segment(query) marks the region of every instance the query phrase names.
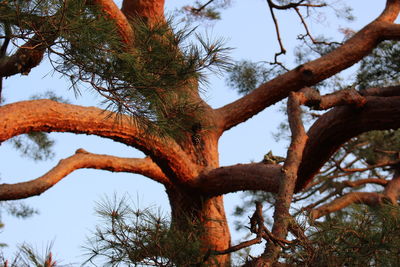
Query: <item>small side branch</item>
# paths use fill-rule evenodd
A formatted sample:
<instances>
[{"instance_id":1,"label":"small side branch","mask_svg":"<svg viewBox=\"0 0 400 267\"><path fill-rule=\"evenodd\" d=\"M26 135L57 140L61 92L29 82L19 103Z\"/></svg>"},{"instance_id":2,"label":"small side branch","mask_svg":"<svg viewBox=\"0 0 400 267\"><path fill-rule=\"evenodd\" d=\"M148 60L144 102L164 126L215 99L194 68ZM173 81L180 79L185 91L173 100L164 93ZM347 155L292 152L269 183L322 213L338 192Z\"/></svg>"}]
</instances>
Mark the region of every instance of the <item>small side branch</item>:
<instances>
[{"instance_id":1,"label":"small side branch","mask_svg":"<svg viewBox=\"0 0 400 267\"><path fill-rule=\"evenodd\" d=\"M280 34L279 26L278 21L275 15L274 10L274 5L271 0L267 0L272 18L274 23L277 36L277 38L280 48L280 52L276 53L274 57L274 61L273 64L279 64L278 61L278 56L283 55L281 54L286 54L286 49L284 48Z\"/></svg>"},{"instance_id":2,"label":"small side branch","mask_svg":"<svg viewBox=\"0 0 400 267\"><path fill-rule=\"evenodd\" d=\"M51 170L39 178L25 182L13 184L0 184L0 200L12 200L21 199L41 194L53 186L69 174L78 169L88 168L106 170L113 172L125 172L141 174L163 184L169 184L169 181L158 166L149 158L140 159L136 158L124 158L106 155L92 154L82 149L78 149L75 154L68 158L62 160Z\"/></svg>"},{"instance_id":3,"label":"small side branch","mask_svg":"<svg viewBox=\"0 0 400 267\"><path fill-rule=\"evenodd\" d=\"M383 186L387 185L388 181L383 179L375 178L365 178L367 179L363 179L354 181L343 181L342 184L346 186L354 188L355 187L359 187L368 184L382 185Z\"/></svg>"},{"instance_id":4,"label":"small side branch","mask_svg":"<svg viewBox=\"0 0 400 267\"><path fill-rule=\"evenodd\" d=\"M362 107L366 102L366 98L360 95L358 91L354 89L345 89L329 94L321 96L318 91L309 87L307 87L302 89L299 93L299 97L301 98L305 105L310 107L316 110L325 110L337 106L349 105L353 105L357 107Z\"/></svg>"},{"instance_id":5,"label":"small side branch","mask_svg":"<svg viewBox=\"0 0 400 267\"><path fill-rule=\"evenodd\" d=\"M256 234L256 238L246 241L240 243L225 250L221 251L215 251L211 253L218 255L226 254L234 252L244 248L252 246L252 245L261 243L264 238L267 242L271 242L281 247L284 247L291 242L287 240L279 238L273 235L267 228L264 224L264 218L262 214L262 210L263 208L261 202L255 201L256 208L253 214L250 218L250 225L249 229L251 233Z\"/></svg>"},{"instance_id":6,"label":"small side branch","mask_svg":"<svg viewBox=\"0 0 400 267\"><path fill-rule=\"evenodd\" d=\"M334 200L330 203L324 205L315 209L310 212L310 219L314 220L319 218L330 213L343 209L352 204L365 204L371 206L375 206L382 203L383 199L384 199L384 195L378 193L366 192L352 192Z\"/></svg>"},{"instance_id":7,"label":"small side branch","mask_svg":"<svg viewBox=\"0 0 400 267\"><path fill-rule=\"evenodd\" d=\"M317 201L306 206L301 209L301 211L310 211L316 207L317 206L325 202L331 198L338 195L342 195L343 190L347 187L349 187L353 188L358 187L369 184L373 184L380 185L384 186L388 184L388 181L383 179L375 178L366 178L368 179L363 179L355 181L344 181L340 183L336 183L334 186L335 190Z\"/></svg>"},{"instance_id":8,"label":"small side branch","mask_svg":"<svg viewBox=\"0 0 400 267\"><path fill-rule=\"evenodd\" d=\"M365 96L380 96L385 97L396 96L400 96L400 86L389 86L387 87L375 87L362 90L359 91L360 95Z\"/></svg>"},{"instance_id":9,"label":"small side branch","mask_svg":"<svg viewBox=\"0 0 400 267\"><path fill-rule=\"evenodd\" d=\"M314 38L310 31L306 21L303 16L298 7L294 7L295 11L299 18L303 26L306 33L304 34L300 34L297 38L301 40L304 39L307 35L313 44L333 45L336 44L336 45L340 45L341 43L336 42L332 42L318 41ZM317 7L321 7L324 5L321 5Z\"/></svg>"},{"instance_id":10,"label":"small side branch","mask_svg":"<svg viewBox=\"0 0 400 267\"><path fill-rule=\"evenodd\" d=\"M196 8L194 7L187 7L191 9L189 10L195 13L198 14L202 11L209 5L216 0L210 0L208 1L204 4L203 5Z\"/></svg>"}]
</instances>

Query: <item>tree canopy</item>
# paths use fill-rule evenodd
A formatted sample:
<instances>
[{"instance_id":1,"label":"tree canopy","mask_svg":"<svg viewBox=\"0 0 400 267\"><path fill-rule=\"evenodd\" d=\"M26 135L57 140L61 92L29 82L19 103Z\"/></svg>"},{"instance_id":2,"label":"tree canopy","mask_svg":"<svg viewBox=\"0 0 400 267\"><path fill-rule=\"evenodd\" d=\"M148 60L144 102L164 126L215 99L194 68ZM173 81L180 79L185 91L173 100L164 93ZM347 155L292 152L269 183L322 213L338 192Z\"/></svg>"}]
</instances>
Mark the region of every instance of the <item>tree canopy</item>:
<instances>
[{"instance_id":1,"label":"tree canopy","mask_svg":"<svg viewBox=\"0 0 400 267\"><path fill-rule=\"evenodd\" d=\"M242 264L246 266L273 266L283 264L317 265L329 260L338 264L346 264L361 242L366 241L371 249L383 244L388 248L379 247L374 257L366 257L371 251L362 252L357 260L360 264L381 263L386 254L388 264L396 264L396 239L390 239L391 233L397 234L397 207L399 195L398 112L400 102L397 78L399 26L396 21L400 8L400 0L387 0L381 14L357 31L342 27L344 38L338 41L315 36L311 29L321 12L330 12L344 20L352 20L350 8L335 1L310 0L290 1L266 1L266 16L271 16L277 49L268 60L254 63L248 60L234 62L229 60L229 49L220 41L200 36L192 26L194 21L219 19L231 2L217 0L189 3L181 8L181 16L190 24L187 28L175 25L164 13L164 0L124 0L120 8L111 0L36 0L32 1L5 1L0 3L0 17L2 45L0 49L0 79L20 74L27 75L48 56L53 68L71 81L71 86L78 94L81 87L88 86L105 101L106 108L73 105L55 96L39 97L0 106L0 142L11 140L15 147L39 160L50 155L51 142L45 133L58 132L93 135L119 142L144 153L144 158L130 158L91 153L81 148L39 177L25 182L0 185L0 199L6 201L23 199L42 194L76 170L86 168L141 174L163 185L168 196L171 212L170 220L166 221L145 212L139 213L122 204L99 211L109 219L109 225L99 229L92 257L106 256L111 263L154 264L160 266L231 266L230 254L264 241L265 247L261 255L248 256ZM290 144L283 158L269 152L258 162L219 166L218 142L223 133L282 101L286 102L284 127L290 134ZM238 244L232 244L224 208L223 195L244 190L259 192L250 196L251 201L238 209L238 215L251 209L248 231L256 237ZM201 95L202 86L206 81L207 71L217 71L243 96L218 108L212 108ZM295 15L304 30L298 34L295 65L282 62L287 46L282 38L278 13L286 11ZM271 223L267 223L262 211L268 202L274 209ZM339 73L353 66L354 77L343 79ZM337 230L355 234L353 239L339 235ZM356 208L352 205L365 204L369 209ZM299 222L299 215L305 215L305 222ZM337 246L342 240L347 246Z\"/></svg>"}]
</instances>

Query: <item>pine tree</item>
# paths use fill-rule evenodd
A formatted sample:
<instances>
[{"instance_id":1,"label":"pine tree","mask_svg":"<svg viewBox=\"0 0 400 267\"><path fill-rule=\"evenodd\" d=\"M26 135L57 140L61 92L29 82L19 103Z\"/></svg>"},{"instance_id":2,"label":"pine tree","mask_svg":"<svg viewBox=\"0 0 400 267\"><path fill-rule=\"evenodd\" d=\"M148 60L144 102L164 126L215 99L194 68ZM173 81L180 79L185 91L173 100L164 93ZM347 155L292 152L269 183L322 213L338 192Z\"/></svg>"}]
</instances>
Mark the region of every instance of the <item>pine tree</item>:
<instances>
[{"instance_id":1,"label":"pine tree","mask_svg":"<svg viewBox=\"0 0 400 267\"><path fill-rule=\"evenodd\" d=\"M383 41L398 40L400 32L395 20L400 10L400 0L388 0L382 13L358 32L351 33L340 43L314 38L309 31L307 19L315 10L329 6L337 8L337 2L321 1L267 1L277 34L280 49L266 71L258 65L247 62L232 68L234 75L228 80L233 84L242 81L237 88L253 87L246 95L222 107L214 109L201 98L199 84L204 81L204 70L215 67L218 71L230 67L223 44L198 37L195 45L188 41L196 39L193 30L178 30L164 15L164 0L124 0L120 10L112 0L68 1L36 0L32 1L0 1L0 19L2 34L0 77L7 77L18 74L26 75L41 62L45 53L49 54L55 69L70 79L77 91L80 83L91 86L110 105L108 110L79 106L48 99L37 99L8 104L0 107L0 143L25 133L39 145L44 139L42 132L65 132L96 135L122 143L146 153L146 158L138 159L94 154L81 149L39 178L23 183L0 185L0 200L15 200L41 194L76 169L89 168L142 174L164 185L172 210L169 224L151 216L150 225L139 223L131 229L120 220L121 213L116 208L106 214L122 235L136 229L133 238L150 232L158 242L151 244L143 252L137 247L122 252L143 253L143 260L151 259L153 264L201 265L230 266L230 253L265 240L266 244L264 254L247 260L246 266L271 266L278 263L293 243L308 244L307 232L293 219L290 208L297 198L294 194L309 193L317 197L318 193L306 191L321 184L325 164L331 159L338 171L345 172L338 157L349 149L363 162L372 165L386 164L397 159L392 150L396 144L396 139L381 151L372 151L363 145L363 140L377 144L397 134L394 130L400 126L398 88L392 73L396 73L396 65L385 61L393 55L379 52L397 48L392 44L382 50L375 50ZM291 133L290 144L283 163L271 152L271 161L220 167L218 160L218 141L223 133L247 120L273 104L287 99L288 127ZM251 217L249 230L256 238L237 245L230 244L230 235L223 204L223 195L243 190L261 190L274 199L273 227L267 225L262 214L262 204L258 201ZM306 33L298 37L313 53L298 53L299 65L290 70L279 60L286 50L280 34L276 13L282 10L295 12ZM384 193L368 192L350 192L323 206L309 208L312 220L353 203L379 204L387 199L396 203L398 196L397 178L387 182ZM183 7L185 12L201 18L219 18L219 8L225 8L229 1L211 1ZM357 63L361 63L359 82L353 85L335 87L329 78ZM170 252L184 241L169 238L171 233L191 241L193 246L185 246L193 258L186 261ZM306 133L301 112L306 106L319 111ZM383 83L368 83L365 70L373 72L384 71L388 76ZM358 180L342 181L345 186L385 182ZM376 58L385 68L368 68L370 64L377 66ZM332 86L328 93L317 89ZM139 214L138 218L146 220L150 216ZM100 243L108 240L107 236L100 236ZM289 231L296 237L287 241ZM140 264L140 257L134 259L132 264ZM152 249L163 244L166 250ZM341 14L350 19L346 8ZM288 255L304 251L301 247ZM334 185L323 182L332 190ZM375 130L386 131L364 134ZM375 51L377 56L367 57Z\"/></svg>"}]
</instances>

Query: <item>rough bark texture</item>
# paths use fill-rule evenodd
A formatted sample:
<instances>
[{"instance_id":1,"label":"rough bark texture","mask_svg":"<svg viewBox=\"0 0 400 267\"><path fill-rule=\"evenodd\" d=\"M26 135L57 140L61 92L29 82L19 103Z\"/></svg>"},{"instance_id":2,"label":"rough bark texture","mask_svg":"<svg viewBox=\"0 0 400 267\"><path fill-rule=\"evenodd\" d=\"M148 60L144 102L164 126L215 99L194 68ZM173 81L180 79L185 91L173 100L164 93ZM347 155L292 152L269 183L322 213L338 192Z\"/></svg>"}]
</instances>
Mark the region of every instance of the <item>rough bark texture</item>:
<instances>
[{"instance_id":1,"label":"rough bark texture","mask_svg":"<svg viewBox=\"0 0 400 267\"><path fill-rule=\"evenodd\" d=\"M396 129L400 127L399 105L400 97L366 97L367 101L365 105L360 108L348 106L335 108L319 118L308 131L309 138L304 151L303 159L299 168L298 181L296 187L296 191L303 189L312 179L320 168L339 147L351 138L365 132L373 130ZM357 125L357 127L352 126Z\"/></svg>"},{"instance_id":2,"label":"rough bark texture","mask_svg":"<svg viewBox=\"0 0 400 267\"><path fill-rule=\"evenodd\" d=\"M82 149L78 149L74 155L66 159L61 160L52 170L40 177L34 180L15 184L0 184L0 200L13 200L26 198L32 196L39 195L47 190L64 178L69 174L75 170L87 168L106 170L114 172L126 172L142 174L152 179L165 185L169 185L169 181L162 172L159 167L152 162L149 158L142 159L124 158L106 155L98 155L90 153Z\"/></svg>"},{"instance_id":3,"label":"rough bark texture","mask_svg":"<svg viewBox=\"0 0 400 267\"><path fill-rule=\"evenodd\" d=\"M392 23L397 17L400 7L400 3L395 0L391 1L387 1L387 6L383 13L375 20L358 32L341 46L324 56L320 58L302 65L276 78L261 85L251 93L217 110L220 113L224 123L224 131L250 118L265 108L279 101L288 96L289 92L294 91L298 91L304 87L311 86L351 66L359 61L371 52L385 36L386 31L392 32L391 39L398 39L400 32L391 29Z\"/></svg>"},{"instance_id":4,"label":"rough bark texture","mask_svg":"<svg viewBox=\"0 0 400 267\"><path fill-rule=\"evenodd\" d=\"M176 226L183 230L187 227L187 223L199 224L204 235L200 237L203 241L203 248L206 255L210 251L221 251L227 249L230 245L230 233L226 218L222 196L214 197L207 197L196 192L174 188L169 188L167 191L172 211L172 220L173 226ZM217 266L230 266L230 259L229 255L219 255L209 261Z\"/></svg>"},{"instance_id":5,"label":"rough bark texture","mask_svg":"<svg viewBox=\"0 0 400 267\"><path fill-rule=\"evenodd\" d=\"M19 199L43 193L73 171L82 168L90 168L139 173L165 185L171 206L173 226L185 229L189 219L201 223L205 231L201 237L204 250L221 252L216 258L217 262L209 262L216 266L226 266L230 264L229 255L222 252L229 251L230 235L223 204L223 194L245 190L260 190L277 193L277 197L272 234L283 241L287 235L290 217L289 210L294 192L302 190L310 183L321 167L340 146L352 137L371 130L396 129L400 127L400 87L372 88L360 92L345 90L322 97L309 87L351 66L367 55L384 39L400 39L400 26L393 23L400 10L400 0L389 0L381 15L332 52L318 59L299 66L263 84L249 94L220 108L214 110L199 97L197 79L190 80L180 89L194 102L202 106L201 112L190 114L203 124L203 129L194 133L183 132L183 138L160 137L149 134L141 123L123 115L116 120L114 114L94 107L83 107L46 100L39 100L20 102L0 107L0 143L18 135L34 131L53 132L66 132L95 135L120 142L143 151L148 156L144 159L131 159L92 154L82 150L64 160L43 176L30 181L11 185L0 184L0 200ZM218 154L218 139L224 132L250 118L271 105L291 95L289 109L289 120L293 137L284 165L256 163L219 167ZM131 24L132 18L139 17L150 24L164 21L164 0L124 0L120 11L112 0L94 0L89 1L100 6L106 16L113 20L127 50L135 45ZM383 198L396 202L399 195L400 180L397 176L387 184L373 179L346 185L351 187L371 182L386 185L384 193L350 193L326 205L317 208L311 213L314 219L354 203L373 205L380 204ZM27 70L39 64L48 44L41 44L30 50L22 48L0 65L0 76L7 76ZM312 105L320 109L333 109L320 117L305 134L300 118L300 104ZM254 261L255 266L267 266L275 263L281 247L269 242L267 249L261 258ZM22 68L16 68L15 64L20 64ZM27 57L21 59L20 53ZM194 143L194 134L198 135ZM51 35L50 43L55 37Z\"/></svg>"}]
</instances>

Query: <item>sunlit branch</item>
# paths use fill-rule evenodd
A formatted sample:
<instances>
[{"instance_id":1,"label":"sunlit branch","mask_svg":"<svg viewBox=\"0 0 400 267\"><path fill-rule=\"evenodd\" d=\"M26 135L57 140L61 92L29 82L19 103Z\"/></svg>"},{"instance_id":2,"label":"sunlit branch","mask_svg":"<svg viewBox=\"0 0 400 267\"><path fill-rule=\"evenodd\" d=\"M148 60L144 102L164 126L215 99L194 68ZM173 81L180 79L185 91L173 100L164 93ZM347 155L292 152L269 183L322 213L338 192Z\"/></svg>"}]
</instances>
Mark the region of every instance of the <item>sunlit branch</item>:
<instances>
[{"instance_id":1,"label":"sunlit branch","mask_svg":"<svg viewBox=\"0 0 400 267\"><path fill-rule=\"evenodd\" d=\"M52 169L41 177L30 181L13 184L0 184L0 200L12 200L21 199L41 194L53 186L69 174L76 170L85 168L105 170L113 172L125 172L141 174L163 184L168 185L169 181L158 166L149 158L142 159L132 158L124 158L106 155L92 154L79 148L75 154L68 158L62 160Z\"/></svg>"},{"instance_id":2,"label":"sunlit branch","mask_svg":"<svg viewBox=\"0 0 400 267\"><path fill-rule=\"evenodd\" d=\"M122 4L121 12L129 19L136 17L139 17L150 25L153 25L165 21L164 14L164 4L165 0L124 0Z\"/></svg>"},{"instance_id":3,"label":"sunlit branch","mask_svg":"<svg viewBox=\"0 0 400 267\"><path fill-rule=\"evenodd\" d=\"M344 188L349 187L353 188L363 186L369 184L373 184L380 185L384 186L388 184L388 181L383 179L375 178L366 178L368 179L364 179L353 181L344 181L340 183L335 183L334 188L335 190L317 201L314 202L302 208L300 211L309 211L313 209L317 206L325 202L329 199L337 195L341 195Z\"/></svg>"},{"instance_id":4,"label":"sunlit branch","mask_svg":"<svg viewBox=\"0 0 400 267\"><path fill-rule=\"evenodd\" d=\"M176 179L182 181L190 179L198 175L198 170L188 158L187 155L175 141L167 136L161 138L146 131L146 126L140 121L134 118L128 116L107 111L93 107L85 107L68 104L64 104L49 100L34 100L14 103L0 107L0 127L2 130L0 133L0 142L7 140L15 136L33 131L54 132L65 132L95 135L106 138L135 147L153 158L158 160L157 164L162 168L164 173L172 179ZM168 147L167 151L164 147Z\"/></svg>"},{"instance_id":5,"label":"sunlit branch","mask_svg":"<svg viewBox=\"0 0 400 267\"><path fill-rule=\"evenodd\" d=\"M397 0L386 0L386 5L384 10L381 15L377 18L377 20L382 21L392 22L398 17L400 8L400 2Z\"/></svg>"},{"instance_id":6,"label":"sunlit branch","mask_svg":"<svg viewBox=\"0 0 400 267\"><path fill-rule=\"evenodd\" d=\"M114 21L117 27L118 31L121 36L123 41L128 47L132 45L134 41L134 33L132 28L128 21L128 19L118 7L113 0L90 0L92 3L98 5L103 12L108 15L109 18Z\"/></svg>"},{"instance_id":7,"label":"sunlit branch","mask_svg":"<svg viewBox=\"0 0 400 267\"><path fill-rule=\"evenodd\" d=\"M335 108L320 117L313 125L308 132L309 139L305 149L302 162L299 169L299 177L296 187L296 191L303 189L312 179L317 173L322 166L337 150L342 145L353 137L365 132L375 130L396 129L400 127L400 106L400 97L366 97L366 103L360 108L344 106ZM357 125L357 127L352 126Z\"/></svg>"},{"instance_id":8,"label":"sunlit branch","mask_svg":"<svg viewBox=\"0 0 400 267\"><path fill-rule=\"evenodd\" d=\"M311 211L310 216L314 220L319 218L330 213L340 210L352 204L365 204L370 206L374 206L382 203L384 196L378 193L362 192L351 192L341 197L336 199L329 203L315 209Z\"/></svg>"},{"instance_id":9,"label":"sunlit branch","mask_svg":"<svg viewBox=\"0 0 400 267\"><path fill-rule=\"evenodd\" d=\"M375 20L363 28L340 46L329 53L317 59L304 64L261 85L256 89L247 95L239 99L216 110L222 119L221 133L250 118L267 107L287 97L290 91L297 91L305 87L312 86L321 81L349 67L358 62L372 51L379 43L385 39L384 33L386 29L392 25L398 14L400 9L400 4L396 1L389 1L390 9L386 8L382 14Z\"/></svg>"},{"instance_id":10,"label":"sunlit branch","mask_svg":"<svg viewBox=\"0 0 400 267\"><path fill-rule=\"evenodd\" d=\"M380 185L384 186L388 184L388 181L383 179L377 178L365 178L367 179L363 179L352 181L343 181L342 184L349 187L358 187L363 186L367 184L373 184Z\"/></svg>"}]
</instances>

